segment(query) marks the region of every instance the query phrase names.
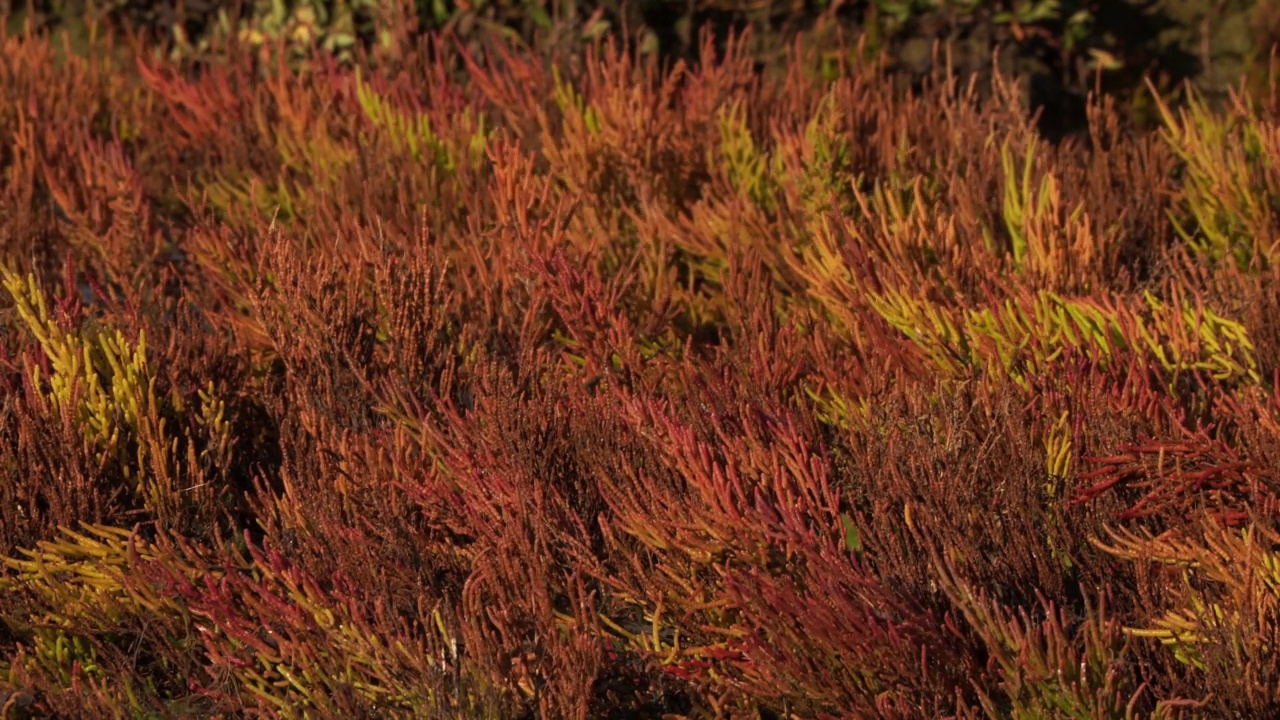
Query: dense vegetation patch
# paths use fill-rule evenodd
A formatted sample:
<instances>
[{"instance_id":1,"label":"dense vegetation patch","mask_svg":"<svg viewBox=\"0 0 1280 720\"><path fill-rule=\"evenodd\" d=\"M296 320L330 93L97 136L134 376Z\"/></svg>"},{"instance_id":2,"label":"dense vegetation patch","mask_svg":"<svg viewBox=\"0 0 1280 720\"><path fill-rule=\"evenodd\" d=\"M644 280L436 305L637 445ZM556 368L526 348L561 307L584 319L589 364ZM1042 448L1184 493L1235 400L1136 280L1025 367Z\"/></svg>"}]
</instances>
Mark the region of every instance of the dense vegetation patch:
<instances>
[{"instance_id":1,"label":"dense vegetation patch","mask_svg":"<svg viewBox=\"0 0 1280 720\"><path fill-rule=\"evenodd\" d=\"M1037 128L1015 77L974 80L938 68L913 91L847 46L835 55L794 43L781 76L763 70L745 38L704 36L698 62L668 64L608 38L584 41L581 53L536 52L492 34L470 44L414 36L379 54L288 56L283 43L213 45L218 60L171 57L109 35L82 57L30 31L0 38L0 627L2 717L532 717L991 718L1270 717L1280 709L1280 256L1280 96L1239 94L1215 111L1194 92L1177 108L1150 96L1162 127L1148 132L1123 121L1107 95L1090 100L1086 134L1051 143Z\"/></svg>"}]
</instances>

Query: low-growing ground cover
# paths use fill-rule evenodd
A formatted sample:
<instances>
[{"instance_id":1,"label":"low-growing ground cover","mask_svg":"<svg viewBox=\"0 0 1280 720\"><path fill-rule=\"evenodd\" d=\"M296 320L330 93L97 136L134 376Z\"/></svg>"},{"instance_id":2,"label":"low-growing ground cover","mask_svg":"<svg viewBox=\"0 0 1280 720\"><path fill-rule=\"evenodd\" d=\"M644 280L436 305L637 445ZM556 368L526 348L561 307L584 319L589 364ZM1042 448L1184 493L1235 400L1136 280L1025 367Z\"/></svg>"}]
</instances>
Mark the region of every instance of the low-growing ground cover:
<instances>
[{"instance_id":1,"label":"low-growing ground cover","mask_svg":"<svg viewBox=\"0 0 1280 720\"><path fill-rule=\"evenodd\" d=\"M0 389L0 694L4 717L844 718L1271 717L1280 709L1280 394L1279 97L1240 98L1225 112L1167 107L1162 131L1127 131L1103 97L1093 103L1089 135L1052 145L1039 137L1011 77L984 88L940 71L922 92L907 94L878 66L795 47L786 77L763 76L741 43L706 48L699 64L661 68L602 39L575 55L532 54L494 40L479 52L436 39L348 66L319 57L300 68L232 45L220 63L162 61L137 48L113 47L75 58L40 37L8 34L0 43Z\"/></svg>"}]
</instances>

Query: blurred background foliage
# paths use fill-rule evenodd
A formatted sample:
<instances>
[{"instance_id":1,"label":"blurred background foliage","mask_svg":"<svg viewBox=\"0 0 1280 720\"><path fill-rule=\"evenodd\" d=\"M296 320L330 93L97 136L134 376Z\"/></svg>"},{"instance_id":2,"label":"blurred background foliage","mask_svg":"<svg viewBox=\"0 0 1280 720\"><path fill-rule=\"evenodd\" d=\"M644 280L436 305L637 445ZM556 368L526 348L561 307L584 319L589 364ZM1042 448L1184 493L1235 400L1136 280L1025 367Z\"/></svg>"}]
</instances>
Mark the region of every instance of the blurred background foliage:
<instances>
[{"instance_id":1,"label":"blurred background foliage","mask_svg":"<svg viewBox=\"0 0 1280 720\"><path fill-rule=\"evenodd\" d=\"M800 39L827 52L834 69L850 47L867 59L880 57L908 84L918 84L941 62L949 62L958 73L989 77L993 67L1022 79L1028 109L1039 109L1041 130L1052 139L1083 131L1087 94L1097 90L1111 95L1129 118L1142 127L1158 120L1147 79L1167 102L1177 103L1189 84L1213 105L1228 100L1230 88L1244 81L1262 89L1280 33L1280 0L245 0L237 5L216 0L0 0L12 31L26 26L66 34L70 51L81 51L108 27L159 43L174 57L205 60L227 41L270 47L281 41L299 63L317 46L348 62L359 52L390 53L423 32L442 31L470 46L496 34L543 52L571 54L587 42L608 34L625 38L641 51L672 59L696 60L702 29L721 41L748 28L762 69L783 70L787 48Z\"/></svg>"}]
</instances>

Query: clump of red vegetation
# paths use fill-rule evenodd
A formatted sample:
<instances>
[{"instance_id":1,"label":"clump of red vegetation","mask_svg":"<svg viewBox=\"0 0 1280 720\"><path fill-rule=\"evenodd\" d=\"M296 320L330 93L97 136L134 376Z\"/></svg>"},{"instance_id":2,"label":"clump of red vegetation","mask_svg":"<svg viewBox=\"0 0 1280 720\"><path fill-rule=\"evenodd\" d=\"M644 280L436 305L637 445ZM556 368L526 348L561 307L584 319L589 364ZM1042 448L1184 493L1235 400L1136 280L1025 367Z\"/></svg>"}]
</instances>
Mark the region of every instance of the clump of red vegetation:
<instances>
[{"instance_id":1,"label":"clump of red vegetation","mask_svg":"<svg viewBox=\"0 0 1280 720\"><path fill-rule=\"evenodd\" d=\"M605 41L557 60L491 42L478 54L432 38L354 70L319 58L302 70L231 48L224 62L192 67L119 51L59 60L47 39L9 35L0 40L0 251L6 257L0 353L0 692L4 717L747 717L880 718L1273 716L1280 708L1280 484L1280 264L1280 137L1276 104L1241 98L1229 111L1170 110L1160 133L1125 130L1104 99L1092 106L1089 136L1052 145L1042 140L1005 79L981 89L940 71L921 93L901 93L876 64L827 63L798 46L784 78L759 73L741 42L706 47L701 64L662 69Z\"/></svg>"}]
</instances>

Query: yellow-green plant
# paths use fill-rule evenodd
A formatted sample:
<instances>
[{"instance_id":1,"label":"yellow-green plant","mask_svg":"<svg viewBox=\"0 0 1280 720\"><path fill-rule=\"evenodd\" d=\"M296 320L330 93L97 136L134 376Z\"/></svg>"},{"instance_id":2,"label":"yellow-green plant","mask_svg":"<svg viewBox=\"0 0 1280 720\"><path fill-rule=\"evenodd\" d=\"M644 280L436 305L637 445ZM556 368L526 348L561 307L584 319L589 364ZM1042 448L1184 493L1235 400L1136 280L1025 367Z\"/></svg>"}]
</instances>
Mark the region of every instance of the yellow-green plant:
<instances>
[{"instance_id":1,"label":"yellow-green plant","mask_svg":"<svg viewBox=\"0 0 1280 720\"><path fill-rule=\"evenodd\" d=\"M1276 247L1272 240L1276 203L1280 201L1280 169L1275 162L1280 152L1273 123L1261 119L1247 100L1237 99L1230 114L1211 112L1206 103L1194 89L1189 89L1187 104L1175 114L1156 94L1156 102L1164 124L1162 136L1182 161L1183 171L1181 206L1189 217L1170 216L1178 233L1196 251L1214 260L1230 258L1245 269L1255 262L1269 263L1275 260Z\"/></svg>"},{"instance_id":2,"label":"yellow-green plant","mask_svg":"<svg viewBox=\"0 0 1280 720\"><path fill-rule=\"evenodd\" d=\"M1148 292L1144 296L1144 307L1129 307L1122 303L1066 298L1044 290L1026 300L1008 299L1000 306L963 310L959 319L943 305L893 287L866 294L871 307L925 352L941 370L953 375L966 365L983 366L989 371L1005 373L1024 386L1027 375L1058 360L1069 348L1103 364L1111 361L1117 352L1139 353L1153 360L1171 376L1171 384L1181 372L1206 372L1219 380L1256 384L1260 379L1253 345L1243 325L1185 300L1174 307Z\"/></svg>"},{"instance_id":3,"label":"yellow-green plant","mask_svg":"<svg viewBox=\"0 0 1280 720\"><path fill-rule=\"evenodd\" d=\"M431 162L446 173L453 173L457 167L449 149L432 129L430 120L425 113L411 114L400 110L380 96L363 78L361 71L357 70L355 80L357 100L365 116L378 132L386 136L396 152L408 153L416 162ZM483 118L477 131L483 138Z\"/></svg>"},{"instance_id":4,"label":"yellow-green plant","mask_svg":"<svg viewBox=\"0 0 1280 720\"><path fill-rule=\"evenodd\" d=\"M719 146L710 151L709 164L713 167L722 167L733 188L767 212L776 209L776 183L773 176L774 165L771 154L759 146L747 123L747 107L741 100L729 102L718 113Z\"/></svg>"},{"instance_id":5,"label":"yellow-green plant","mask_svg":"<svg viewBox=\"0 0 1280 720\"><path fill-rule=\"evenodd\" d=\"M50 376L45 377L38 363L28 368L31 385L41 390L54 411L74 417L86 441L105 457L110 457L146 507L161 520L174 521L187 504L209 497L208 481L229 463L231 432L224 406L211 383L199 393L200 405L194 422L206 432L207 447L197 455L191 431L176 431L169 416L182 411L182 399L176 395L167 402L157 392L156 377L148 365L145 332L140 331L136 342L130 342L121 331L91 325L74 331L62 329L52 318L45 298L33 274L24 277L0 265L4 286L13 300L19 318L49 359ZM193 483L188 487L178 486L183 478Z\"/></svg>"},{"instance_id":6,"label":"yellow-green plant","mask_svg":"<svg viewBox=\"0 0 1280 720\"><path fill-rule=\"evenodd\" d=\"M40 599L47 611L30 616L6 618L9 628L30 651L18 656L15 662L24 665L29 672L39 668L57 678L64 688L73 685L73 664L90 677L110 680L99 665L95 641L145 618L156 638L163 634L162 627L180 628L192 620L183 605L161 590L146 583L127 582L133 563L157 559L150 545L137 539L129 529L85 524L79 532L60 527L60 537L39 543L36 549L18 549L19 557L0 557L0 562L12 572L0 578L0 597L22 592ZM202 573L191 569L191 581Z\"/></svg>"},{"instance_id":7,"label":"yellow-green plant","mask_svg":"<svg viewBox=\"0 0 1280 720\"><path fill-rule=\"evenodd\" d=\"M1003 220L1010 237L1009 253L1015 269L1052 281L1065 280L1096 259L1097 250L1082 203L1068 210L1064 206L1058 183L1052 172L1046 172L1037 187L1033 184L1036 144L1029 141L1019 169L1007 140L1001 147L1001 158L1004 174ZM995 250L995 242L990 231L984 228L988 247Z\"/></svg>"},{"instance_id":8,"label":"yellow-green plant","mask_svg":"<svg viewBox=\"0 0 1280 720\"><path fill-rule=\"evenodd\" d=\"M552 65L551 70L553 85L552 98L561 113L566 117L565 124L566 131L573 132L580 122L589 135L597 135L601 132L600 115L573 86L574 85L563 78L558 66Z\"/></svg>"},{"instance_id":9,"label":"yellow-green plant","mask_svg":"<svg viewBox=\"0 0 1280 720\"><path fill-rule=\"evenodd\" d=\"M1207 517L1198 526L1202 532L1189 535L1168 531L1158 535L1147 529L1108 529L1109 543L1093 537L1092 542L1106 552L1131 561L1154 561L1180 568L1185 590L1185 606L1164 611L1144 628L1126 628L1126 633L1136 637L1155 638L1171 649L1179 661L1203 671L1209 669L1206 648L1217 646L1212 656L1218 663L1226 659L1239 664L1235 668L1217 668L1228 673L1242 671L1253 662L1269 656L1273 649L1267 640L1266 628L1280 617L1280 554L1277 550L1280 534L1262 524L1252 524L1242 529L1230 529Z\"/></svg>"}]
</instances>

